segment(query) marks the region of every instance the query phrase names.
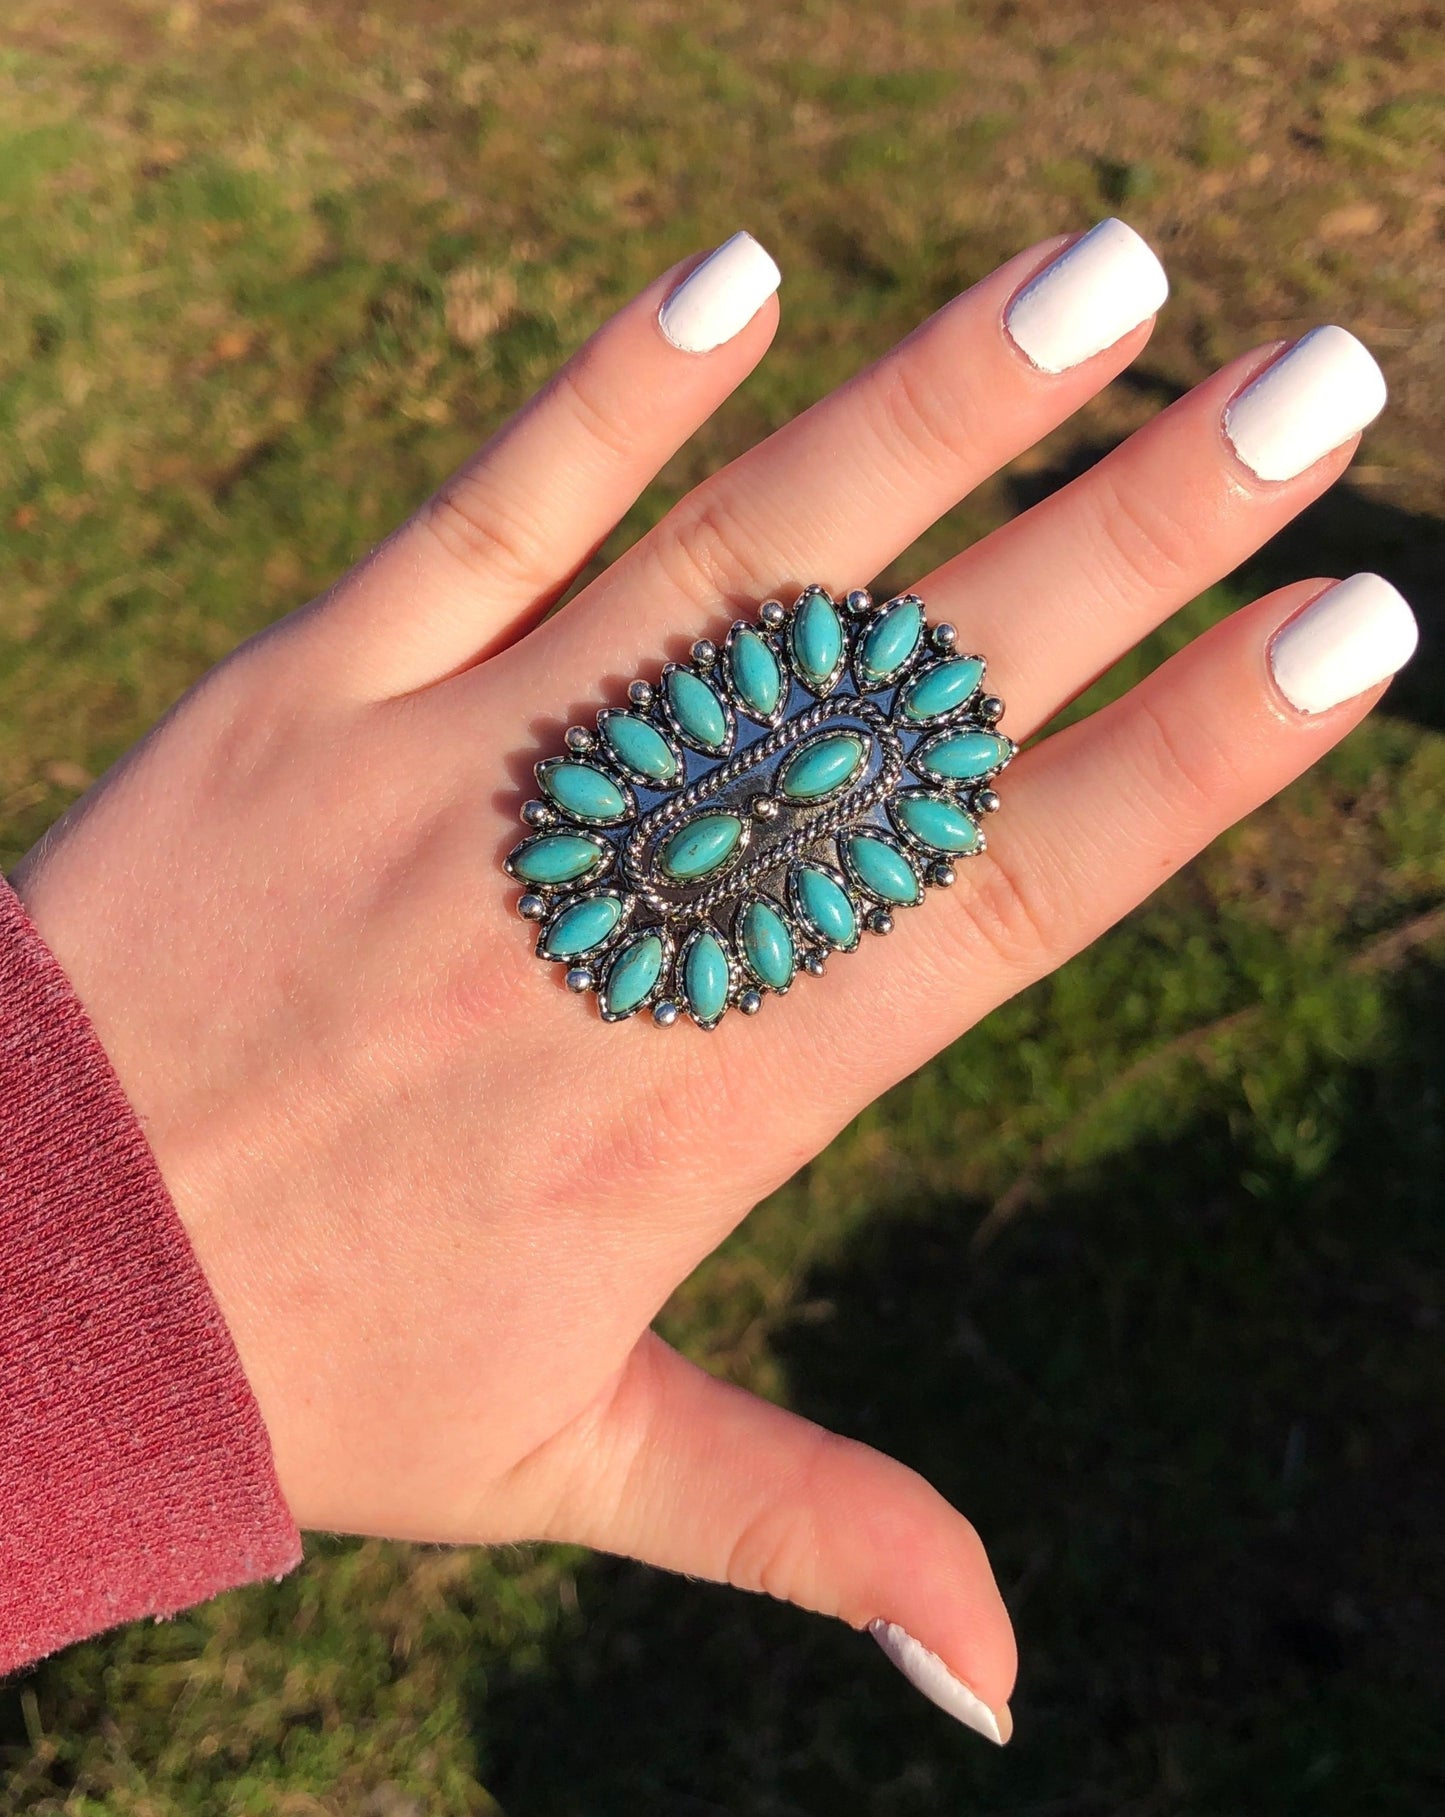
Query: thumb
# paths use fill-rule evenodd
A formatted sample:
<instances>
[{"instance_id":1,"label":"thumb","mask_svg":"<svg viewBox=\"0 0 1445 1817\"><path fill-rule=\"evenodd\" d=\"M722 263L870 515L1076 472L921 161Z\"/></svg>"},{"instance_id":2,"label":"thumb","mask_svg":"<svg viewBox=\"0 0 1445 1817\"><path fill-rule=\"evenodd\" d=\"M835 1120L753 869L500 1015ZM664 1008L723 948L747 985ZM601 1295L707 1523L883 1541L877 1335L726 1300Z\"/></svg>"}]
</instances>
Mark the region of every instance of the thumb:
<instances>
[{"instance_id":1,"label":"thumb","mask_svg":"<svg viewBox=\"0 0 1445 1817\"><path fill-rule=\"evenodd\" d=\"M927 1697L995 1742L1006 1742L1013 1729L1007 1703L1017 1667L1012 1629L981 1542L970 1524L915 1472L865 1445L843 1438L700 1370L648 1331L634 1350L614 1394L582 1433L574 1430L567 1491L547 1537L582 1544L772 1596L870 1630L892 1660Z\"/></svg>"}]
</instances>

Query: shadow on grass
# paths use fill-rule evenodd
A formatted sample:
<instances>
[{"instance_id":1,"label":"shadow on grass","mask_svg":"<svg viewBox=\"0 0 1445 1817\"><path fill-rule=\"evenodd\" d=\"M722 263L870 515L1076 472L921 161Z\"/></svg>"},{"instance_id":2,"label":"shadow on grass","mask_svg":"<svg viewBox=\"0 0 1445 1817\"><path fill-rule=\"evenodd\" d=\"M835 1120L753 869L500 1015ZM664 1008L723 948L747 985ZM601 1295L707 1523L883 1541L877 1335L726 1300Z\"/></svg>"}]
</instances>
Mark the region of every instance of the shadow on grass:
<instances>
[{"instance_id":1,"label":"shadow on grass","mask_svg":"<svg viewBox=\"0 0 1445 1817\"><path fill-rule=\"evenodd\" d=\"M1014 1746L999 1755L919 1700L862 1636L773 1605L604 1560L583 1575L575 1627L530 1674L493 1680L475 1706L483 1776L508 1812L717 1814L1005 1812L1381 1817L1443 1808L1445 1779L1438 1743L1445 1665L1437 1640L1445 1595L1439 1408L1445 1398L1440 1237L1445 976L1424 964L1400 981L1390 1053L1375 1070L1343 1073L1334 1158L1313 1181L1272 1173L1251 1130L1211 1113L1173 1142L1136 1150L1057 1185L977 1258L969 1249L983 1207L949 1199L884 1208L842 1260L799 1292L814 1314L779 1340L797 1408L912 1462L979 1523L1016 1620L1023 1658Z\"/></svg>"},{"instance_id":2,"label":"shadow on grass","mask_svg":"<svg viewBox=\"0 0 1445 1817\"><path fill-rule=\"evenodd\" d=\"M1379 572L1401 589L1415 610L1422 631L1419 651L1390 690L1389 711L1430 730L1445 730L1445 520L1431 513L1407 511L1346 476L1273 538L1240 569L1250 594L1259 594L1306 576L1325 574L1344 576L1360 570ZM1014 509L1022 511L1086 471L1111 449L1109 444L1080 441L1059 464L1008 476L1007 495ZM1146 370L1130 369L1116 383L1143 394L1162 409L1183 394L1179 387Z\"/></svg>"}]
</instances>

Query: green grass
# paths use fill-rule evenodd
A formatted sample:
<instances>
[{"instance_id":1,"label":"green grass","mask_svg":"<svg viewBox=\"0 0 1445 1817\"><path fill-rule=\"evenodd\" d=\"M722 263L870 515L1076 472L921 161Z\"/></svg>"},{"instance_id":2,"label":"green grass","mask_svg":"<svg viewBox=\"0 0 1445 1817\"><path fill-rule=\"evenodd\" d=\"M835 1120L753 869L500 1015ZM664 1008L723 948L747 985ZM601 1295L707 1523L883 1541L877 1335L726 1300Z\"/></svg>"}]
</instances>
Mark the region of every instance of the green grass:
<instances>
[{"instance_id":1,"label":"green grass","mask_svg":"<svg viewBox=\"0 0 1445 1817\"><path fill-rule=\"evenodd\" d=\"M1324 318L1351 323L1382 351L1395 397L1347 486L1090 692L1096 705L1256 587L1295 575L1380 567L1427 609L1427 648L1371 725L1059 975L1017 999L861 1118L677 1293L661 1324L690 1355L917 1464L980 1522L1024 1650L1014 1747L996 1757L919 1701L862 1639L792 1611L559 1548L473 1553L315 1539L299 1574L77 1648L0 1690L0 1811L124 1817L704 1814L1008 1812L1412 1817L1441 1805L1441 1242L1445 740L1440 734L1438 238L1445 55L1417 8L1196 10L1188 32L1142 13L1110 34L1083 0L955 9L823 5L292 6L12 1L0 30L0 863L10 863L207 663L324 585L390 527L612 307L671 260L749 225L785 266L784 330L761 370L672 463L599 558L626 544L702 474L796 411L1028 239L1120 207L1167 252L1175 294L1138 374L949 516L878 579L902 583L1077 469L1221 358Z\"/></svg>"}]
</instances>

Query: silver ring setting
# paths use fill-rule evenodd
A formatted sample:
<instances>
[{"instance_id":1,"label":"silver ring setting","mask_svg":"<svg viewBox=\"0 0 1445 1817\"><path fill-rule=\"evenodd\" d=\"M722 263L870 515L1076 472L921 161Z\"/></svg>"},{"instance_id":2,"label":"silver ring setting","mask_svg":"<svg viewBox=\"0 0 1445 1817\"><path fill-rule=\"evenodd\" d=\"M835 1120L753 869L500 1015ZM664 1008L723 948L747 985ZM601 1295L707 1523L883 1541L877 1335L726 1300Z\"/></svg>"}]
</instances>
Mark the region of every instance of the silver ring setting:
<instances>
[{"instance_id":1,"label":"silver ring setting","mask_svg":"<svg viewBox=\"0 0 1445 1817\"><path fill-rule=\"evenodd\" d=\"M730 1009L755 1015L768 995L785 995L800 974L823 976L830 955L855 951L865 933L887 934L897 912L955 881L957 864L987 849L981 821L1001 805L993 784L1017 748L998 728L1004 702L985 691L986 659L959 651L954 626L929 623L919 595L904 592L878 605L864 588L838 599L812 584L792 603L766 599L753 620L735 620L721 646L700 639L686 663L665 663L658 682L633 681L625 707L604 707L593 728L570 727L563 752L535 764L539 796L521 808L528 832L503 863L523 889L517 912L538 926L536 955L561 967L569 991L595 994L602 1020L616 1023L648 1010L655 1025L716 1028Z\"/></svg>"}]
</instances>

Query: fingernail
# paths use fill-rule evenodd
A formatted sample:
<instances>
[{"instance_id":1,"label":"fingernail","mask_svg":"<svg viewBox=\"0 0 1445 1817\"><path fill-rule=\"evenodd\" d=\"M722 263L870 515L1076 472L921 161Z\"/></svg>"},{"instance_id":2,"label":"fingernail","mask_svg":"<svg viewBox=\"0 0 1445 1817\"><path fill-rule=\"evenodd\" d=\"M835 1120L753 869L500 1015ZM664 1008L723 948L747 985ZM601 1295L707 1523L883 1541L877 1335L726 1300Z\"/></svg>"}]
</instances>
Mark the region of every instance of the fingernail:
<instances>
[{"instance_id":1,"label":"fingernail","mask_svg":"<svg viewBox=\"0 0 1445 1817\"><path fill-rule=\"evenodd\" d=\"M1012 1734L1012 1719L1007 1704L996 1714L936 1656L898 1625L877 1618L869 1624L869 1632L900 1672L927 1698L968 1727L1001 1746Z\"/></svg>"},{"instance_id":2,"label":"fingernail","mask_svg":"<svg viewBox=\"0 0 1445 1817\"><path fill-rule=\"evenodd\" d=\"M1411 607L1394 586L1376 574L1363 572L1336 583L1290 620L1275 635L1267 651L1271 673L1282 694L1302 714L1318 714L1347 701L1395 674L1414 653L1419 635Z\"/></svg>"},{"instance_id":3,"label":"fingernail","mask_svg":"<svg viewBox=\"0 0 1445 1817\"><path fill-rule=\"evenodd\" d=\"M1262 372L1225 407L1222 432L1240 460L1260 479L1285 480L1295 477L1371 422L1386 404L1386 383L1379 367L1362 343L1341 326L1327 325L1311 330Z\"/></svg>"},{"instance_id":4,"label":"fingernail","mask_svg":"<svg viewBox=\"0 0 1445 1817\"><path fill-rule=\"evenodd\" d=\"M1028 282L1006 307L1003 325L1032 364L1049 373L1061 372L1104 350L1157 312L1168 295L1168 280L1162 265L1143 238L1121 220L1111 217L1097 224Z\"/></svg>"},{"instance_id":5,"label":"fingernail","mask_svg":"<svg viewBox=\"0 0 1445 1817\"><path fill-rule=\"evenodd\" d=\"M682 351L698 353L710 351L738 334L781 283L781 271L766 250L746 231L738 231L713 252L663 301L658 313L658 323L667 339Z\"/></svg>"}]
</instances>

